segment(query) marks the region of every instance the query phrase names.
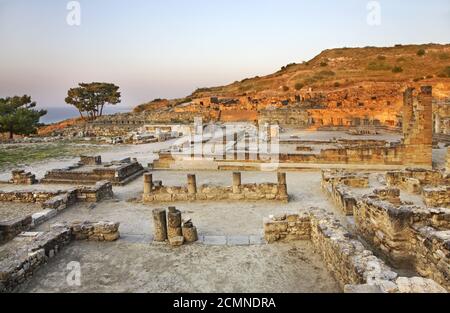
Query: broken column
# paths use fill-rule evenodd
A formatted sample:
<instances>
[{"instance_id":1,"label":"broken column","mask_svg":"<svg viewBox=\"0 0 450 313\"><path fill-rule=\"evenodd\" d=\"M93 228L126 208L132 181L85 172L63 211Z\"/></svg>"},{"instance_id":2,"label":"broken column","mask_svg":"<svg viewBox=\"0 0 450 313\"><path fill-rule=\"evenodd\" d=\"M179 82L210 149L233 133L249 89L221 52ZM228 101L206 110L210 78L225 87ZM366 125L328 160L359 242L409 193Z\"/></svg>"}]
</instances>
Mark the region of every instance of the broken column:
<instances>
[{"instance_id":1,"label":"broken column","mask_svg":"<svg viewBox=\"0 0 450 313\"><path fill-rule=\"evenodd\" d=\"M237 160L238 158L238 134L236 133L235 132L233 136L234 146L234 160Z\"/></svg>"},{"instance_id":2,"label":"broken column","mask_svg":"<svg viewBox=\"0 0 450 313\"><path fill-rule=\"evenodd\" d=\"M287 190L287 186L286 173L282 173L280 172L277 174L278 178L278 186L279 192L278 192L280 197L287 198L288 196Z\"/></svg>"},{"instance_id":3,"label":"broken column","mask_svg":"<svg viewBox=\"0 0 450 313\"><path fill-rule=\"evenodd\" d=\"M145 173L144 176L144 195L152 194L151 193L153 188L153 185L152 174L148 173Z\"/></svg>"},{"instance_id":4,"label":"broken column","mask_svg":"<svg viewBox=\"0 0 450 313\"><path fill-rule=\"evenodd\" d=\"M169 207L168 217L167 224L167 230L169 241L176 239L176 237L181 237L182 235L182 223L181 212L174 207Z\"/></svg>"},{"instance_id":5,"label":"broken column","mask_svg":"<svg viewBox=\"0 0 450 313\"><path fill-rule=\"evenodd\" d=\"M158 242L162 242L166 241L168 237L167 233L166 216L166 211L163 209L155 209L153 210L154 230L154 240Z\"/></svg>"},{"instance_id":6,"label":"broken column","mask_svg":"<svg viewBox=\"0 0 450 313\"><path fill-rule=\"evenodd\" d=\"M198 234L197 229L189 219L188 221L187 221L183 223L182 232L184 239L184 241L188 243L192 243L198 241Z\"/></svg>"},{"instance_id":7,"label":"broken column","mask_svg":"<svg viewBox=\"0 0 450 313\"><path fill-rule=\"evenodd\" d=\"M236 193L240 193L241 181L241 173L239 172L234 172L233 175L233 193L238 194Z\"/></svg>"},{"instance_id":8,"label":"broken column","mask_svg":"<svg viewBox=\"0 0 450 313\"><path fill-rule=\"evenodd\" d=\"M195 194L197 193L196 176L193 174L189 174L188 177L188 185L187 183L188 193L191 194Z\"/></svg>"}]
</instances>

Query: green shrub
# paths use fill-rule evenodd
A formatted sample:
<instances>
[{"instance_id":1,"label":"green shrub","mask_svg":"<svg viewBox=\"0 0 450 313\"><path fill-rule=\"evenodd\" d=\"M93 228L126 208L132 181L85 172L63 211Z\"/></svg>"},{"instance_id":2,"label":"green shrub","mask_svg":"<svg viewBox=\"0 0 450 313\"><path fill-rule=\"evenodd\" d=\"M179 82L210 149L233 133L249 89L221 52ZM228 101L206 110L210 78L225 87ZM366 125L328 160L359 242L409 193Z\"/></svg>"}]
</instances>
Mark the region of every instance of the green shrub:
<instances>
[{"instance_id":1,"label":"green shrub","mask_svg":"<svg viewBox=\"0 0 450 313\"><path fill-rule=\"evenodd\" d=\"M417 52L417 55L421 57L425 55L426 53L427 52L423 49L419 49Z\"/></svg>"},{"instance_id":2,"label":"green shrub","mask_svg":"<svg viewBox=\"0 0 450 313\"><path fill-rule=\"evenodd\" d=\"M439 59L443 60L447 60L450 59L450 54L448 53L442 53L438 55Z\"/></svg>"},{"instance_id":3,"label":"green shrub","mask_svg":"<svg viewBox=\"0 0 450 313\"><path fill-rule=\"evenodd\" d=\"M304 84L306 85L310 85L315 83L316 82L318 81L314 78L312 77L308 77L304 80Z\"/></svg>"},{"instance_id":4,"label":"green shrub","mask_svg":"<svg viewBox=\"0 0 450 313\"><path fill-rule=\"evenodd\" d=\"M289 87L288 86L284 86L283 85L282 90L285 92L289 91Z\"/></svg>"},{"instance_id":5,"label":"green shrub","mask_svg":"<svg viewBox=\"0 0 450 313\"><path fill-rule=\"evenodd\" d=\"M325 67L328 66L328 63L324 61L323 60L320 64L321 67Z\"/></svg>"},{"instance_id":6,"label":"green shrub","mask_svg":"<svg viewBox=\"0 0 450 313\"><path fill-rule=\"evenodd\" d=\"M367 67L367 70L376 71L384 71L391 70L392 68L390 65L383 62L377 61L373 61L369 63Z\"/></svg>"},{"instance_id":7,"label":"green shrub","mask_svg":"<svg viewBox=\"0 0 450 313\"><path fill-rule=\"evenodd\" d=\"M450 66L447 66L447 67L443 69L442 73L444 76L445 77L449 77L450 79Z\"/></svg>"},{"instance_id":8,"label":"green shrub","mask_svg":"<svg viewBox=\"0 0 450 313\"><path fill-rule=\"evenodd\" d=\"M335 82L333 86L336 87L336 88L341 86L342 85L338 82Z\"/></svg>"},{"instance_id":9,"label":"green shrub","mask_svg":"<svg viewBox=\"0 0 450 313\"><path fill-rule=\"evenodd\" d=\"M297 90L301 90L304 86L304 84L300 82L299 82L295 84L295 89Z\"/></svg>"},{"instance_id":10,"label":"green shrub","mask_svg":"<svg viewBox=\"0 0 450 313\"><path fill-rule=\"evenodd\" d=\"M325 70L321 71L317 74L320 76L335 76L336 74L336 73L330 70Z\"/></svg>"},{"instance_id":11,"label":"green shrub","mask_svg":"<svg viewBox=\"0 0 450 313\"><path fill-rule=\"evenodd\" d=\"M395 66L392 70L393 73L399 73L403 72L403 68L399 66Z\"/></svg>"}]
</instances>

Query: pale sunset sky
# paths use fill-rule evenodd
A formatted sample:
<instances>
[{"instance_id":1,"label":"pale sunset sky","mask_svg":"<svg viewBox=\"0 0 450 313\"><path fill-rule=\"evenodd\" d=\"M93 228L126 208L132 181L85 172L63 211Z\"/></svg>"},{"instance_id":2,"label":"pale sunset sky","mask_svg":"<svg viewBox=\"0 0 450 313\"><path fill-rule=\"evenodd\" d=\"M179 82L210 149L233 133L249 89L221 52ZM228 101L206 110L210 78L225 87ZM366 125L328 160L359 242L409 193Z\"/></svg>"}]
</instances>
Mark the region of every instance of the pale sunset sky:
<instances>
[{"instance_id":1,"label":"pale sunset sky","mask_svg":"<svg viewBox=\"0 0 450 313\"><path fill-rule=\"evenodd\" d=\"M391 46L397 44L450 43L450 0L381 0L381 25L371 26L367 22L369 0L317 0L313 1L289 0L81 0L81 26L69 26L66 20L68 0L0 0L0 97L28 94L42 107L65 107L64 99L69 88L76 86L78 82L102 81L115 83L122 88L122 104L117 108L128 108L156 98L173 98L188 95L196 88L227 84L248 77L270 74L286 64L310 59L325 49L340 47Z\"/></svg>"}]
</instances>

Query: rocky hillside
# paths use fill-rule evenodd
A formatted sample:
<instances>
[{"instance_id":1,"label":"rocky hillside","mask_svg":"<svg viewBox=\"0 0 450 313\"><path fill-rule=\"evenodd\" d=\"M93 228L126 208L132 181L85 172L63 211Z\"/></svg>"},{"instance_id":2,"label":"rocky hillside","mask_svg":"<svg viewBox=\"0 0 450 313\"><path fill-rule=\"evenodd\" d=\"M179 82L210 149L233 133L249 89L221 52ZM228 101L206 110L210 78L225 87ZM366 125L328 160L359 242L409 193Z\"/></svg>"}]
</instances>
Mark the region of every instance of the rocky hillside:
<instances>
[{"instance_id":1,"label":"rocky hillside","mask_svg":"<svg viewBox=\"0 0 450 313\"><path fill-rule=\"evenodd\" d=\"M234 97L243 95L254 96L287 96L310 89L326 92L332 90L352 87L361 83L380 82L393 82L402 84L432 84L435 90L435 96L449 97L450 71L450 45L427 44L429 45L398 45L394 47L380 48L375 47L330 49L324 51L309 61L298 64L293 63L282 67L278 72L267 76L250 78L226 86L197 89L189 98L200 98L214 96Z\"/></svg>"}]
</instances>

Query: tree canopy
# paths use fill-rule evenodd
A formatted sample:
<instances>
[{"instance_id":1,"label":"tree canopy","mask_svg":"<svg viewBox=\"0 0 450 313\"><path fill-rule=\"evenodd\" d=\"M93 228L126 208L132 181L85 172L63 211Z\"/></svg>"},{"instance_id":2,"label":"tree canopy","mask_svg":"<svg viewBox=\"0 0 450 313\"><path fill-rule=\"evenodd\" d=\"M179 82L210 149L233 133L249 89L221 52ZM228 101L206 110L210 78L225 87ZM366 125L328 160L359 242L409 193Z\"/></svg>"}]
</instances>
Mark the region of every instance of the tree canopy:
<instances>
[{"instance_id":1,"label":"tree canopy","mask_svg":"<svg viewBox=\"0 0 450 313\"><path fill-rule=\"evenodd\" d=\"M69 89L67 98L65 99L66 103L75 106L78 110L82 118L84 119L86 115L91 121L102 115L105 104L110 104L114 105L120 102L121 95L119 91L119 87L110 83L104 83L95 82L91 83L80 83L78 87Z\"/></svg>"},{"instance_id":2,"label":"tree canopy","mask_svg":"<svg viewBox=\"0 0 450 313\"><path fill-rule=\"evenodd\" d=\"M36 103L32 101L30 96L25 95L23 96L19 96L4 98L0 98L0 133L8 132L11 140L14 134L24 135L28 135L36 133L40 118L48 112L44 110L37 110L33 109L36 105Z\"/></svg>"}]
</instances>

